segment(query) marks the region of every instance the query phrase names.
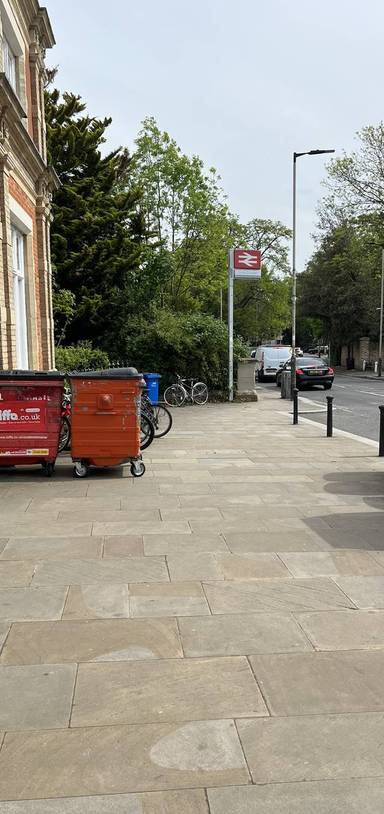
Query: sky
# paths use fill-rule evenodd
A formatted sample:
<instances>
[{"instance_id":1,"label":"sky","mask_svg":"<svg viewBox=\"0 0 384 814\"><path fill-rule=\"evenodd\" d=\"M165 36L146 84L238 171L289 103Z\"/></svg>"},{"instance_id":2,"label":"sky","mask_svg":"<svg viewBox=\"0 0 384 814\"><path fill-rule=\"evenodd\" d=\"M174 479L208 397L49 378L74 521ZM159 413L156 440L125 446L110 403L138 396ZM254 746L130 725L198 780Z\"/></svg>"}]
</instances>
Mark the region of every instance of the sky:
<instances>
[{"instance_id":1,"label":"sky","mask_svg":"<svg viewBox=\"0 0 384 814\"><path fill-rule=\"evenodd\" d=\"M277 219L292 225L292 153L313 149L334 147L337 156L356 148L356 131L383 118L384 30L384 0L248 0L108 0L45 0L58 45L47 54L47 64L59 67L56 86L82 95L92 116L112 116L108 146L132 146L143 119L150 114L178 143L185 153L199 155L208 166L214 166L220 173L230 208L244 223L254 217ZM327 175L324 157L302 157L298 163L297 270L302 270L314 247L312 236L316 226L316 205L324 193L322 182Z\"/></svg>"}]
</instances>

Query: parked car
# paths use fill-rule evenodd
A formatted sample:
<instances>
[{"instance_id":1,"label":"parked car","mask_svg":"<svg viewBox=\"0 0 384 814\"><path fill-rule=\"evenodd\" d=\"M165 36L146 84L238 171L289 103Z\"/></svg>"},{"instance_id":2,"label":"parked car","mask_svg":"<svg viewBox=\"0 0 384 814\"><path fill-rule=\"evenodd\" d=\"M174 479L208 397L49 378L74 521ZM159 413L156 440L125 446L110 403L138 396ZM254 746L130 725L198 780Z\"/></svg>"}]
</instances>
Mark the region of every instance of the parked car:
<instances>
[{"instance_id":1,"label":"parked car","mask_svg":"<svg viewBox=\"0 0 384 814\"><path fill-rule=\"evenodd\" d=\"M266 380L274 380L278 371L283 367L285 362L291 358L292 352L292 348L289 346L280 346L261 346L256 349L255 359L256 361L255 372L259 382Z\"/></svg>"},{"instance_id":2,"label":"parked car","mask_svg":"<svg viewBox=\"0 0 384 814\"><path fill-rule=\"evenodd\" d=\"M300 389L317 385L321 385L326 389L331 389L334 378L334 370L325 362L317 356L311 356L305 355L296 360L296 387ZM281 387L281 378L283 370L290 369L291 363L290 358L278 372L276 378L276 386Z\"/></svg>"}]
</instances>

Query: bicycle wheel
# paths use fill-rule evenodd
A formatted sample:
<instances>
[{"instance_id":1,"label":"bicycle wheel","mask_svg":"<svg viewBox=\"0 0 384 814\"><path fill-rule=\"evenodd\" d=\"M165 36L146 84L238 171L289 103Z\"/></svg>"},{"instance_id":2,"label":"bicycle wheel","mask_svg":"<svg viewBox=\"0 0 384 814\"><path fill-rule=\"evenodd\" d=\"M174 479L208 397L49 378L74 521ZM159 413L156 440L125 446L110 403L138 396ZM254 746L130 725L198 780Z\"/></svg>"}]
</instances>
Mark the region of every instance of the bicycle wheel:
<instances>
[{"instance_id":1,"label":"bicycle wheel","mask_svg":"<svg viewBox=\"0 0 384 814\"><path fill-rule=\"evenodd\" d=\"M195 403L199 405L203 405L207 402L208 398L208 390L207 385L201 382L197 382L192 389L192 399L193 403Z\"/></svg>"},{"instance_id":2,"label":"bicycle wheel","mask_svg":"<svg viewBox=\"0 0 384 814\"><path fill-rule=\"evenodd\" d=\"M165 436L170 430L172 426L173 420L172 416L170 412L164 405L160 404L154 404L153 407L154 418L153 420L155 431L155 437L158 438Z\"/></svg>"},{"instance_id":3,"label":"bicycle wheel","mask_svg":"<svg viewBox=\"0 0 384 814\"><path fill-rule=\"evenodd\" d=\"M69 421L67 417L63 417L60 430L59 444L58 451L61 452L68 448L70 444L71 434L71 426Z\"/></svg>"},{"instance_id":4,"label":"bicycle wheel","mask_svg":"<svg viewBox=\"0 0 384 814\"><path fill-rule=\"evenodd\" d=\"M145 415L141 415L141 426L140 445L140 449L143 450L147 448L152 442L154 438L154 426L150 419Z\"/></svg>"},{"instance_id":5,"label":"bicycle wheel","mask_svg":"<svg viewBox=\"0 0 384 814\"><path fill-rule=\"evenodd\" d=\"M167 388L164 393L164 399L167 405L173 407L180 407L184 404L186 397L186 393L184 389L181 385L175 384Z\"/></svg>"}]
</instances>

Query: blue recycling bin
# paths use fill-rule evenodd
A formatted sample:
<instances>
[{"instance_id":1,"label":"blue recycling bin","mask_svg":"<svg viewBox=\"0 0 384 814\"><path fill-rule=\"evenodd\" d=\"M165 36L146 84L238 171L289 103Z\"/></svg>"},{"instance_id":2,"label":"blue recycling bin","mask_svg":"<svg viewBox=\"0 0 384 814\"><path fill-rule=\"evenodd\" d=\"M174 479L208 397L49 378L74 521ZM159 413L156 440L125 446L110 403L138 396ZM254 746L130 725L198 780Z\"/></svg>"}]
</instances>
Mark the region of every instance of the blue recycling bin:
<instances>
[{"instance_id":1,"label":"blue recycling bin","mask_svg":"<svg viewBox=\"0 0 384 814\"><path fill-rule=\"evenodd\" d=\"M148 396L152 404L153 403L157 403L159 400L159 382L161 378L161 375L156 373L143 373L144 380L145 380L148 392Z\"/></svg>"}]
</instances>

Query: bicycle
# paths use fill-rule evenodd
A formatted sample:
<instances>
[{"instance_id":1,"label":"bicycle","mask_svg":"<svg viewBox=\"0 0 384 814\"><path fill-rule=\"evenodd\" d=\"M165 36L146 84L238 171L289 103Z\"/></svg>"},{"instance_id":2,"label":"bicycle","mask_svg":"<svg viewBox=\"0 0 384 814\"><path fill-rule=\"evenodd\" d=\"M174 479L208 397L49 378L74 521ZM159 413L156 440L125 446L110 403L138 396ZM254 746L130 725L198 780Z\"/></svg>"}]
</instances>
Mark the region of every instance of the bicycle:
<instances>
[{"instance_id":1,"label":"bicycle","mask_svg":"<svg viewBox=\"0 0 384 814\"><path fill-rule=\"evenodd\" d=\"M156 438L164 437L171 429L173 421L172 416L168 409L163 404L157 403L152 403L146 393L143 393L141 407L142 405L142 413L150 420L154 427L154 434Z\"/></svg>"},{"instance_id":2,"label":"bicycle","mask_svg":"<svg viewBox=\"0 0 384 814\"><path fill-rule=\"evenodd\" d=\"M182 378L177 374L177 382L166 389L164 393L164 401L170 406L179 407L183 406L186 401L190 401L193 404L204 405L208 399L208 389L205 383L192 379Z\"/></svg>"}]
</instances>

